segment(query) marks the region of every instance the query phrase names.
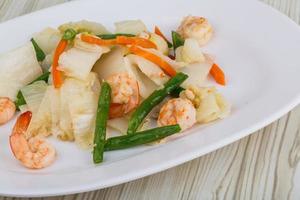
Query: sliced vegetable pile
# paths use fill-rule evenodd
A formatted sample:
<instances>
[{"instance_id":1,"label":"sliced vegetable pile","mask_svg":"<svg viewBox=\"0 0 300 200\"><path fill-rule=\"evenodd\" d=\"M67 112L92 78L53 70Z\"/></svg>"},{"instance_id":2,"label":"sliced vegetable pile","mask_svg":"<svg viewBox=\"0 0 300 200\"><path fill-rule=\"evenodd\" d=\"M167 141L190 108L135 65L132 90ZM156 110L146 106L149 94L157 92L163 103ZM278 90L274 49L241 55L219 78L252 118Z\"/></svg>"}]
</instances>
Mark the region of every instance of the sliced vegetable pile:
<instances>
[{"instance_id":1,"label":"sliced vegetable pile","mask_svg":"<svg viewBox=\"0 0 300 200\"><path fill-rule=\"evenodd\" d=\"M167 141L170 136L190 128L197 124L203 124L224 118L230 114L230 105L215 87L207 86L211 77L220 85L226 86L225 72L202 49L213 37L213 28L205 17L187 16L182 21L177 30L170 32L170 38L156 25L153 32L149 31L141 20L128 20L115 23L116 28L114 33L109 32L104 26L98 23L85 20L63 24L57 28L48 28L32 36L31 40L25 45L0 56L0 125L8 122L13 116L16 109L22 113L19 117L12 131L10 142L11 149L16 159L27 168L38 169L50 166L55 160L57 152L54 146L47 141L47 137L52 136L60 140L74 142L81 148L93 151L93 162L97 164L105 161L105 151L120 150L158 141L161 143ZM111 133L112 128L118 132L118 136L112 138Z\"/></svg>"}]
</instances>

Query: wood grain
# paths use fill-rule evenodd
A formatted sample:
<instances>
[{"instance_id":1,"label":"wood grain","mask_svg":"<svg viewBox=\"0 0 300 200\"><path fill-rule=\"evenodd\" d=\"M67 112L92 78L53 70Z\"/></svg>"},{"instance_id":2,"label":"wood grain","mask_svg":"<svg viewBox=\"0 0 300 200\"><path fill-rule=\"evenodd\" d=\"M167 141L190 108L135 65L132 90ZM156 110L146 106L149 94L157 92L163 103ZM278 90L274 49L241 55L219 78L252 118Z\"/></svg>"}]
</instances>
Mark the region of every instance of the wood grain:
<instances>
[{"instance_id":1,"label":"wood grain","mask_svg":"<svg viewBox=\"0 0 300 200\"><path fill-rule=\"evenodd\" d=\"M124 184L97 191L58 197L40 198L45 200L60 199L64 200L83 199L111 199L115 200L120 199L124 200L169 199L245 199L300 199L300 169L298 165L300 158L300 105L285 116L265 128L260 130L248 137L202 157L163 172ZM66 2L66 0L0 0L0 21L5 21L18 16L40 9L61 3ZM272 6L292 18L295 22L300 23L300 0L264 0L264 2ZM0 197L0 200L11 200L12 198Z\"/></svg>"}]
</instances>

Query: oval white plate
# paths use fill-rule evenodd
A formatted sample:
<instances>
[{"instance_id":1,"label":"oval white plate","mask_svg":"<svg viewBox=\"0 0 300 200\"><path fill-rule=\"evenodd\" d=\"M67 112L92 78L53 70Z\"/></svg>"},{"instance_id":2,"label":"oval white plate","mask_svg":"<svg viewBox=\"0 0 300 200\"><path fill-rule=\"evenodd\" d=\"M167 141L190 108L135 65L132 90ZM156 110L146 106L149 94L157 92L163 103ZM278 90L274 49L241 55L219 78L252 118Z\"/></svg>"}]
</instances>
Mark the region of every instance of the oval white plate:
<instances>
[{"instance_id":1,"label":"oval white plate","mask_svg":"<svg viewBox=\"0 0 300 200\"><path fill-rule=\"evenodd\" d=\"M146 146L123 151L110 152L105 154L105 162L97 167L92 162L90 152L81 151L73 144L58 142L54 143L58 150L58 158L54 165L46 169L34 171L23 168L13 157L9 149L8 138L13 122L6 126L0 127L0 195L19 196L47 196L82 192L111 186L142 177L177 165L212 151L241 138L277 119L298 104L300 99L300 61L299 57L300 47L300 30L296 24L278 12L259 2L234 0L230 1L202 0L177 1L176 2L153 0L149 4L139 0L125 1L112 0L108 1L78 1L57 6L28 15L0 24L0 37L7 39L1 41L0 53L13 48L29 40L31 34L38 31L47 26L56 26L66 21L85 19L101 22L111 28L112 23L119 20L140 18L145 21L149 28L158 25L166 32L175 29L183 16L190 14L205 16L210 20L215 29L215 37L207 48L207 52L216 56L216 60L225 71L228 78L228 86L220 89L234 106L232 114L229 118L209 125L197 127L189 131L187 135L171 142L158 146Z\"/></svg>"}]
</instances>

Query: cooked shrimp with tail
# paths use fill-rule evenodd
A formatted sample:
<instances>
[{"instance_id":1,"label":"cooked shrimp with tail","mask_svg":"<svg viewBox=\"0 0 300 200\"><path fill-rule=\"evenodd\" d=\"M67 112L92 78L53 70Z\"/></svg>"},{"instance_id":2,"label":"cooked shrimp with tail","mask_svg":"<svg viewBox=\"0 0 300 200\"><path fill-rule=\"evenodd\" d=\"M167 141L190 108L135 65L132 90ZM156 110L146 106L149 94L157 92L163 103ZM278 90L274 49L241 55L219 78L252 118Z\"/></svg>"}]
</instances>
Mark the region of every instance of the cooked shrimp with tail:
<instances>
[{"instance_id":1,"label":"cooked shrimp with tail","mask_svg":"<svg viewBox=\"0 0 300 200\"><path fill-rule=\"evenodd\" d=\"M28 111L20 115L13 129L13 131L10 137L10 146L12 151L14 155L21 163L23 165L28 168L33 169L39 169L44 168L50 165L54 162L56 155L56 151L54 147L44 139L40 137L34 137L27 140L24 135L27 129L31 119L31 112Z\"/></svg>"}]
</instances>

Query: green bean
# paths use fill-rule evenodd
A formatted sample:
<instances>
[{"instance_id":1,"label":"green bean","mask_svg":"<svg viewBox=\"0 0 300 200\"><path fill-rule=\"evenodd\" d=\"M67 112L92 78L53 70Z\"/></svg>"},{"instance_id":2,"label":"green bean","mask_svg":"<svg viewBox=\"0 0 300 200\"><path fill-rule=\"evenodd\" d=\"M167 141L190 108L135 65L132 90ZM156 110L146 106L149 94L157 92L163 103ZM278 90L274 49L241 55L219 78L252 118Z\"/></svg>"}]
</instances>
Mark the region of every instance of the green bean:
<instances>
[{"instance_id":1,"label":"green bean","mask_svg":"<svg viewBox=\"0 0 300 200\"><path fill-rule=\"evenodd\" d=\"M129 121L127 132L127 134L134 134L144 119L155 106L162 102L164 98L183 83L188 77L186 74L179 72L181 73L178 73L165 84L163 89L157 90L152 93L149 97L145 99L132 115Z\"/></svg>"},{"instance_id":2,"label":"green bean","mask_svg":"<svg viewBox=\"0 0 300 200\"><path fill-rule=\"evenodd\" d=\"M63 40L73 40L75 37L77 33L74 29L68 28L70 29L65 30L64 35L62 37Z\"/></svg>"},{"instance_id":3,"label":"green bean","mask_svg":"<svg viewBox=\"0 0 300 200\"><path fill-rule=\"evenodd\" d=\"M19 107L26 104L26 102L21 91L18 91L17 96L17 97L14 103L15 103L17 110L21 109ZM48 77L49 79L50 72L46 72L44 73L40 76L30 83L27 85L29 85L35 82L43 80L44 81L47 83L48 81Z\"/></svg>"},{"instance_id":4,"label":"green bean","mask_svg":"<svg viewBox=\"0 0 300 200\"><path fill-rule=\"evenodd\" d=\"M174 51L179 47L184 45L184 40L177 32L173 31L172 32L172 38Z\"/></svg>"},{"instance_id":5,"label":"green bean","mask_svg":"<svg viewBox=\"0 0 300 200\"><path fill-rule=\"evenodd\" d=\"M30 83L31 84L35 82L43 80L44 81L47 83L48 83L48 79L49 79L50 72L49 71L44 73L43 74Z\"/></svg>"},{"instance_id":6,"label":"green bean","mask_svg":"<svg viewBox=\"0 0 300 200\"><path fill-rule=\"evenodd\" d=\"M27 104L26 103L26 102L23 95L21 91L20 90L17 94L17 96L15 102L14 101L17 110L20 110L20 106Z\"/></svg>"},{"instance_id":7,"label":"green bean","mask_svg":"<svg viewBox=\"0 0 300 200\"><path fill-rule=\"evenodd\" d=\"M122 33L119 33L115 34L106 34L96 35L102 39L114 39L118 36L122 36L133 37L137 35Z\"/></svg>"},{"instance_id":8,"label":"green bean","mask_svg":"<svg viewBox=\"0 0 300 200\"><path fill-rule=\"evenodd\" d=\"M33 38L29 41L31 41L33 46L35 50L37 60L40 62L44 60L46 56L42 49L41 49L34 39Z\"/></svg>"},{"instance_id":9,"label":"green bean","mask_svg":"<svg viewBox=\"0 0 300 200\"><path fill-rule=\"evenodd\" d=\"M96 119L96 124L94 136L93 160L95 164L100 163L103 161L103 155L106 136L106 128L109 112L110 103L111 97L111 89L109 84L105 82L101 85L101 90L98 102L97 114Z\"/></svg>"},{"instance_id":10,"label":"green bean","mask_svg":"<svg viewBox=\"0 0 300 200\"><path fill-rule=\"evenodd\" d=\"M179 97L180 93L185 90L185 89L179 86L180 87L178 87L171 92L170 95L171 96L176 98Z\"/></svg>"},{"instance_id":11,"label":"green bean","mask_svg":"<svg viewBox=\"0 0 300 200\"><path fill-rule=\"evenodd\" d=\"M173 134L180 132L181 129L179 125L172 125L168 126L160 127L140 132L137 133L132 135L127 135L116 137L110 138L106 141L104 149L107 151L123 149L132 147L152 142L157 140L162 139Z\"/></svg>"}]
</instances>

